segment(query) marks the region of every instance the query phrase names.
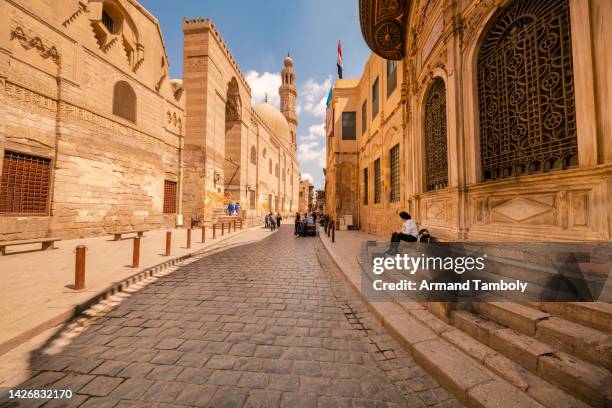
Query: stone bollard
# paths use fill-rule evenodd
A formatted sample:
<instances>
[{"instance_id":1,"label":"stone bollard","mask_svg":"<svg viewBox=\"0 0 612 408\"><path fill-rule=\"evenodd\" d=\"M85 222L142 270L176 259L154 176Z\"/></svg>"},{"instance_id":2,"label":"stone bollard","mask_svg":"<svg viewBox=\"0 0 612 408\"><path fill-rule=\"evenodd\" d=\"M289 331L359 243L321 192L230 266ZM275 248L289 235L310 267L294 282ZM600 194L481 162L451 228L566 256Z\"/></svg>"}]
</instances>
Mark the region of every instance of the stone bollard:
<instances>
[{"instance_id":1,"label":"stone bollard","mask_svg":"<svg viewBox=\"0 0 612 408\"><path fill-rule=\"evenodd\" d=\"M171 254L171 236L172 232L171 231L167 231L166 234L166 249L165 256L170 256Z\"/></svg>"},{"instance_id":2,"label":"stone bollard","mask_svg":"<svg viewBox=\"0 0 612 408\"><path fill-rule=\"evenodd\" d=\"M240 219L240 228L242 231L243 227L243 221L244 220Z\"/></svg>"},{"instance_id":3,"label":"stone bollard","mask_svg":"<svg viewBox=\"0 0 612 408\"><path fill-rule=\"evenodd\" d=\"M190 227L188 230L187 228L187 249L190 249L191 247L191 233L192 231Z\"/></svg>"},{"instance_id":4,"label":"stone bollard","mask_svg":"<svg viewBox=\"0 0 612 408\"><path fill-rule=\"evenodd\" d=\"M216 237L216 224L213 224L212 239L215 239Z\"/></svg>"},{"instance_id":5,"label":"stone bollard","mask_svg":"<svg viewBox=\"0 0 612 408\"><path fill-rule=\"evenodd\" d=\"M223 221L221 224L221 236L225 235L224 234L225 223Z\"/></svg>"},{"instance_id":6,"label":"stone bollard","mask_svg":"<svg viewBox=\"0 0 612 408\"><path fill-rule=\"evenodd\" d=\"M133 251L132 264L132 268L137 268L139 267L140 247L140 237L135 237L133 243Z\"/></svg>"},{"instance_id":7,"label":"stone bollard","mask_svg":"<svg viewBox=\"0 0 612 408\"><path fill-rule=\"evenodd\" d=\"M201 229L202 234L201 237L201 242L204 243L205 243L205 226L202 226Z\"/></svg>"},{"instance_id":8,"label":"stone bollard","mask_svg":"<svg viewBox=\"0 0 612 408\"><path fill-rule=\"evenodd\" d=\"M332 234L331 232L332 243L336 242L335 241L335 236L336 224L336 220L332 221Z\"/></svg>"},{"instance_id":9,"label":"stone bollard","mask_svg":"<svg viewBox=\"0 0 612 408\"><path fill-rule=\"evenodd\" d=\"M233 220L233 227L235 233L236 231L236 220Z\"/></svg>"},{"instance_id":10,"label":"stone bollard","mask_svg":"<svg viewBox=\"0 0 612 408\"><path fill-rule=\"evenodd\" d=\"M75 278L74 289L77 290L84 289L85 285L85 270L86 252L87 248L83 245L76 246L75 269Z\"/></svg>"}]
</instances>

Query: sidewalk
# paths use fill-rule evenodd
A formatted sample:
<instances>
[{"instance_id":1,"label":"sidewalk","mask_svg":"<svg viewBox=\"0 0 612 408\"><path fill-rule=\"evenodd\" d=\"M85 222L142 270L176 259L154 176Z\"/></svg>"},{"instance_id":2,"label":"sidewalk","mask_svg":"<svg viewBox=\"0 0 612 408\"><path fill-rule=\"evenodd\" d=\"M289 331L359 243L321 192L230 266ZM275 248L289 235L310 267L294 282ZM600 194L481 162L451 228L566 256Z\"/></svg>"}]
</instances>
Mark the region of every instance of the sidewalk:
<instances>
[{"instance_id":1,"label":"sidewalk","mask_svg":"<svg viewBox=\"0 0 612 408\"><path fill-rule=\"evenodd\" d=\"M165 256L165 244L166 230L156 230L147 232L141 240L140 257L140 268L130 267L132 261L133 239L114 241L112 236L106 236L60 241L55 244L57 249L9 254L0 257L0 273L2 284L2 297L0 297L0 356L8 351L49 328L64 322L72 317L77 307L114 284L153 266L200 251L214 249L222 244L262 239L270 233L259 226L227 233L227 229L222 237L219 227L216 232L216 239L212 240L212 228L206 228L206 243L201 243L201 229L192 229L191 250L186 247L187 229L172 229L172 245L170 258ZM78 244L87 246L86 259L85 290L74 290L69 287L74 284L75 248ZM11 250L29 251L41 247L36 245L29 249L26 245Z\"/></svg>"}]
</instances>

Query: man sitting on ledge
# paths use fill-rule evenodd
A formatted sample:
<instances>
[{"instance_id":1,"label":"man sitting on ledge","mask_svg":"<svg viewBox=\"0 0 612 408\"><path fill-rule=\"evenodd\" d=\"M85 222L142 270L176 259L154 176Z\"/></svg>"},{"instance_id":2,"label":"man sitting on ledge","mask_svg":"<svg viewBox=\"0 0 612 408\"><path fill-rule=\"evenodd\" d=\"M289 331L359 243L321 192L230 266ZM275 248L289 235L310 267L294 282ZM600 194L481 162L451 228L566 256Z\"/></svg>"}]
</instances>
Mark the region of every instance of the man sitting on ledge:
<instances>
[{"instance_id":1,"label":"man sitting on ledge","mask_svg":"<svg viewBox=\"0 0 612 408\"><path fill-rule=\"evenodd\" d=\"M418 229L416 224L411 218L410 214L402 210L399 215L403 222L402 227L400 232L394 232L391 237L390 247L385 253L388 255L395 255L398 251L400 241L417 242Z\"/></svg>"}]
</instances>

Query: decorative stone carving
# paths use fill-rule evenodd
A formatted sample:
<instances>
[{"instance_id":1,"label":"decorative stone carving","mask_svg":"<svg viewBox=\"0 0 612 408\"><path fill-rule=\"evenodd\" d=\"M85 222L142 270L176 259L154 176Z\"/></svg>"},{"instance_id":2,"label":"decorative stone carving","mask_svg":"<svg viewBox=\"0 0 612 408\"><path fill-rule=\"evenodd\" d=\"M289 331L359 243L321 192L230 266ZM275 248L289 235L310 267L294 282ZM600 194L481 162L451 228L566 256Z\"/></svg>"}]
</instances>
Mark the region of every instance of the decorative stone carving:
<instances>
[{"instance_id":1,"label":"decorative stone carving","mask_svg":"<svg viewBox=\"0 0 612 408\"><path fill-rule=\"evenodd\" d=\"M404 55L404 37L405 37L403 21L407 12L410 0L359 0L360 21L362 34L366 42L371 50L385 59L398 60L402 59Z\"/></svg>"},{"instance_id":2,"label":"decorative stone carving","mask_svg":"<svg viewBox=\"0 0 612 408\"><path fill-rule=\"evenodd\" d=\"M37 36L31 36L25 33L25 31L21 27L17 27L11 31L11 40L17 39L24 49L28 50L32 49L36 49L42 58L46 59L49 58L56 64L60 65L60 56L55 46L45 46L41 38Z\"/></svg>"}]
</instances>

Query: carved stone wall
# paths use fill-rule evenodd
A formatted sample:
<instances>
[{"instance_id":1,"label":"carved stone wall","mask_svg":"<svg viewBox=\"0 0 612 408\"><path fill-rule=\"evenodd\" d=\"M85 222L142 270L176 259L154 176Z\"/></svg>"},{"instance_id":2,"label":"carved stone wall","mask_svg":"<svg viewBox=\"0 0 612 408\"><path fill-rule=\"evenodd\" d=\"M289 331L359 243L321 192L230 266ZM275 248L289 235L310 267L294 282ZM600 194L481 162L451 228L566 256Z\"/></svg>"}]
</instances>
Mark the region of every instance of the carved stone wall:
<instances>
[{"instance_id":1,"label":"carved stone wall","mask_svg":"<svg viewBox=\"0 0 612 408\"><path fill-rule=\"evenodd\" d=\"M402 96L394 105L402 114L400 143L406 147L403 159L401 208L410 211L419 226L428 228L434 235L446 240L612 240L612 205L609 191L612 184L612 136L608 125L611 108L609 70L610 59L606 39L612 38L612 29L606 22L612 14L612 4L608 2L572 0L415 0L408 3L407 17L403 24ZM359 137L359 176L368 167L379 157L384 157L387 141L382 133L376 133L377 123ZM395 219L397 207L367 205L360 206L361 229L375 233L390 231L374 220ZM373 6L380 8L390 2L362 1L360 7L363 34L373 51L379 53L372 41ZM432 99L429 91L435 83L445 84L446 130L431 113ZM447 173L446 183L428 182L428 175ZM327 174L335 174L334 161L328 160ZM371 79L367 64L360 82ZM354 98L362 103L368 93L361 93ZM432 138L432 124L436 124L437 137ZM442 188L428 190L428 185L437 185ZM328 176L327 182L334 185L334 178ZM393 105L383 107L386 113Z\"/></svg>"},{"instance_id":2,"label":"carved stone wall","mask_svg":"<svg viewBox=\"0 0 612 408\"><path fill-rule=\"evenodd\" d=\"M7 240L47 236L68 238L103 234L135 228L156 228L175 225L175 214L163 215L163 192L165 180L177 182L180 190L181 177L179 155L184 114L179 88L172 88L168 81L158 82L168 68L160 67L159 61L166 58L156 22L149 14L129 4L117 5L115 18L122 18L134 24L133 29L146 36L134 46L134 57L141 58L127 62L124 45L116 42L101 48L90 20L99 11L93 3L75 3L75 10L68 10L67 3L18 2L3 2L0 6L0 21L5 29L0 31L0 102L3 108L0 114L0 150L2 158L5 151L29 154L50 160L49 213L42 215L0 214L0 240ZM119 115L113 100L116 83L128 86L134 101L130 115ZM120 103L125 104L126 100L122 95ZM112 1L104 4L115 7Z\"/></svg>"}]
</instances>

